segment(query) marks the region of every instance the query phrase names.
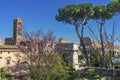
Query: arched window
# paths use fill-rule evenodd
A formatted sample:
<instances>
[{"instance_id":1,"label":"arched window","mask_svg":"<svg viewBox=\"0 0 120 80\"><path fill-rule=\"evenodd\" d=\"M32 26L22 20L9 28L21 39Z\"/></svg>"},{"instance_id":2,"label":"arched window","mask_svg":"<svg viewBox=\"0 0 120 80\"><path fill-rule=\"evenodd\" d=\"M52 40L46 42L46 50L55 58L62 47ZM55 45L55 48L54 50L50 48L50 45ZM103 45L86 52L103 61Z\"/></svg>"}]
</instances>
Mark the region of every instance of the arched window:
<instances>
[{"instance_id":1,"label":"arched window","mask_svg":"<svg viewBox=\"0 0 120 80\"><path fill-rule=\"evenodd\" d=\"M6 64L9 65L11 60L11 57L9 56L7 57L6 58L6 62L7 60Z\"/></svg>"}]
</instances>

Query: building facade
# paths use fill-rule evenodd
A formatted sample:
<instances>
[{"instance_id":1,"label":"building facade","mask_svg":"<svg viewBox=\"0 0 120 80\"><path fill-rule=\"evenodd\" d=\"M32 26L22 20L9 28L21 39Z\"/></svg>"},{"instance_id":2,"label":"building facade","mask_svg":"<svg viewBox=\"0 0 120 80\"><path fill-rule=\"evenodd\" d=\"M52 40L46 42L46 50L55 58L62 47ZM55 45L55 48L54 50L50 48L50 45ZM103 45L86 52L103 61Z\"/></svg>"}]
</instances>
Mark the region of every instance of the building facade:
<instances>
[{"instance_id":1,"label":"building facade","mask_svg":"<svg viewBox=\"0 0 120 80\"><path fill-rule=\"evenodd\" d=\"M4 68L8 67L13 66L19 61L17 60L22 60L22 54L19 49L15 46L11 45L13 46L9 45L0 45L0 68Z\"/></svg>"},{"instance_id":2,"label":"building facade","mask_svg":"<svg viewBox=\"0 0 120 80\"><path fill-rule=\"evenodd\" d=\"M85 44L86 51L88 55L92 52L93 47L92 46L92 42L90 38L88 37L84 37L83 40L84 46ZM80 43L80 49L83 53L84 52L83 49L82 45Z\"/></svg>"},{"instance_id":3,"label":"building facade","mask_svg":"<svg viewBox=\"0 0 120 80\"><path fill-rule=\"evenodd\" d=\"M80 69L79 68L79 65L78 56L82 54L81 53L79 49L79 45L77 43L73 43L72 41L67 40L67 41L63 39L60 39L58 43L56 45L57 49L61 51L58 52L63 55L64 55L65 58L68 64L69 65L73 64L73 68L76 70Z\"/></svg>"},{"instance_id":4,"label":"building facade","mask_svg":"<svg viewBox=\"0 0 120 80\"><path fill-rule=\"evenodd\" d=\"M0 42L1 46L0 44L0 61L1 65L0 63L0 68L4 68L2 67L6 68L4 67L14 66L17 62L19 60L23 60L20 58L24 57L23 56L22 52L18 49L17 45L19 45L22 39L22 19L18 18L16 18L15 20L14 18L13 29L13 37L11 38L5 38L5 41L3 45L3 42ZM22 54L22 57L21 56Z\"/></svg>"}]
</instances>

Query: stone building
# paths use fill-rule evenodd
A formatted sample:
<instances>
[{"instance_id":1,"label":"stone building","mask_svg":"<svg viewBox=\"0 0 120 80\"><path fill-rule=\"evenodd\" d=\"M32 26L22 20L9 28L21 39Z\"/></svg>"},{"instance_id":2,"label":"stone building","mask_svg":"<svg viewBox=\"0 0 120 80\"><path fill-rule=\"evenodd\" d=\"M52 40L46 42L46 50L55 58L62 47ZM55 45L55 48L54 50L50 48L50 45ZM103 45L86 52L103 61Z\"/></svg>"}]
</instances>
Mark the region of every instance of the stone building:
<instances>
[{"instance_id":1,"label":"stone building","mask_svg":"<svg viewBox=\"0 0 120 80\"><path fill-rule=\"evenodd\" d=\"M13 29L13 37L11 38L5 38L5 44L8 45L19 45L22 39L22 19L20 18L16 18L15 20L14 18Z\"/></svg>"},{"instance_id":2,"label":"stone building","mask_svg":"<svg viewBox=\"0 0 120 80\"><path fill-rule=\"evenodd\" d=\"M87 37L84 37L83 40L83 42L85 46L87 54L90 54L92 51L92 43L91 38ZM81 45L81 48L80 48L83 53L83 49Z\"/></svg>"},{"instance_id":3,"label":"stone building","mask_svg":"<svg viewBox=\"0 0 120 80\"><path fill-rule=\"evenodd\" d=\"M18 18L16 19L14 19L14 24L13 37L14 43L15 45L19 45L22 39L22 19Z\"/></svg>"},{"instance_id":4,"label":"stone building","mask_svg":"<svg viewBox=\"0 0 120 80\"><path fill-rule=\"evenodd\" d=\"M5 45L14 45L14 39L12 38L5 38Z\"/></svg>"},{"instance_id":5,"label":"stone building","mask_svg":"<svg viewBox=\"0 0 120 80\"><path fill-rule=\"evenodd\" d=\"M81 53L79 49L79 45L77 43L73 43L72 41L64 39L60 39L58 43L56 45L57 49L60 50L60 54L64 55L65 58L66 56L66 61L68 62L68 66L69 65L73 64L73 68L76 70L80 69L79 68L79 65L78 56L82 54Z\"/></svg>"},{"instance_id":6,"label":"stone building","mask_svg":"<svg viewBox=\"0 0 120 80\"><path fill-rule=\"evenodd\" d=\"M0 68L4 68L8 67L13 66L17 63L18 60L22 60L22 55L20 51L16 46L10 45L0 45Z\"/></svg>"},{"instance_id":7,"label":"stone building","mask_svg":"<svg viewBox=\"0 0 120 80\"><path fill-rule=\"evenodd\" d=\"M0 45L4 45L5 43L5 41L4 40L0 40Z\"/></svg>"},{"instance_id":8,"label":"stone building","mask_svg":"<svg viewBox=\"0 0 120 80\"><path fill-rule=\"evenodd\" d=\"M114 56L120 56L120 46L114 46Z\"/></svg>"},{"instance_id":9,"label":"stone building","mask_svg":"<svg viewBox=\"0 0 120 80\"><path fill-rule=\"evenodd\" d=\"M1 46L0 44L0 64L1 62L0 67L1 68L11 66L13 66L18 62L16 61L21 60L21 54L23 56L21 52L18 48L17 45L19 45L22 39L22 19L18 18L16 18L15 20L14 18L13 28L14 26L13 31L13 37L11 38L5 38L5 42L0 42Z\"/></svg>"}]
</instances>

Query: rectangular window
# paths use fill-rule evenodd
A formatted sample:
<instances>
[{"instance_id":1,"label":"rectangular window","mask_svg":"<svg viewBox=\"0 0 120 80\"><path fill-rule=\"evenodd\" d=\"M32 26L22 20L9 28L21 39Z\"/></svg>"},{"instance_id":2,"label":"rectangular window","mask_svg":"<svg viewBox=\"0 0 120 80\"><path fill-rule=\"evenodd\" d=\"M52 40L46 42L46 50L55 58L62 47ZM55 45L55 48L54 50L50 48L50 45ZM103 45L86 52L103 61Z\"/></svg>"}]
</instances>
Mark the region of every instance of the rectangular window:
<instances>
[{"instance_id":1,"label":"rectangular window","mask_svg":"<svg viewBox=\"0 0 120 80\"><path fill-rule=\"evenodd\" d=\"M11 64L10 63L10 60L7 60L7 65Z\"/></svg>"}]
</instances>

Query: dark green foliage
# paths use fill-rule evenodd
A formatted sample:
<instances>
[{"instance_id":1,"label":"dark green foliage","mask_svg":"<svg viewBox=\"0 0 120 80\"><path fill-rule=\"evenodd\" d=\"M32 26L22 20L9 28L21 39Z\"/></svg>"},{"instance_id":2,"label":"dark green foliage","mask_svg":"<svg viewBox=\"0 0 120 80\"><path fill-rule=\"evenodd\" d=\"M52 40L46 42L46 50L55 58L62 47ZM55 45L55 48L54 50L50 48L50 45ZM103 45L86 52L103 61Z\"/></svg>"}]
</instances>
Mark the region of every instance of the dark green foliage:
<instances>
[{"instance_id":1,"label":"dark green foliage","mask_svg":"<svg viewBox=\"0 0 120 80\"><path fill-rule=\"evenodd\" d=\"M106 63L105 67L108 68L112 68L112 63L111 58L109 53L106 53L105 58L105 65Z\"/></svg>"},{"instance_id":2,"label":"dark green foliage","mask_svg":"<svg viewBox=\"0 0 120 80\"><path fill-rule=\"evenodd\" d=\"M102 57L101 53L97 50L93 50L91 54L90 55L90 65L93 67L101 67L101 63Z\"/></svg>"},{"instance_id":3,"label":"dark green foliage","mask_svg":"<svg viewBox=\"0 0 120 80\"><path fill-rule=\"evenodd\" d=\"M7 73L3 71L3 72L0 73L1 75L1 79L4 79L6 74Z\"/></svg>"},{"instance_id":4,"label":"dark green foliage","mask_svg":"<svg viewBox=\"0 0 120 80\"><path fill-rule=\"evenodd\" d=\"M112 13L120 12L120 0L112 0L107 6L109 11L114 12Z\"/></svg>"},{"instance_id":5,"label":"dark green foliage","mask_svg":"<svg viewBox=\"0 0 120 80\"><path fill-rule=\"evenodd\" d=\"M61 22L70 24L75 25L79 24L83 22L84 22L85 25L86 22L88 18L89 20L89 17L93 15L94 11L93 10L94 7L91 5L93 4L87 3L83 4L77 4L79 5L75 4L77 5L73 4L75 5L70 5L63 8L61 8L58 10L58 14L56 14L56 20Z\"/></svg>"},{"instance_id":6,"label":"dark green foliage","mask_svg":"<svg viewBox=\"0 0 120 80\"><path fill-rule=\"evenodd\" d=\"M97 50L93 50L91 54L90 55L90 65L93 67L102 67L101 63L102 65L103 61L102 63L102 57L101 53ZM110 54L106 53L105 56L105 68L111 68L112 66Z\"/></svg>"},{"instance_id":7,"label":"dark green foliage","mask_svg":"<svg viewBox=\"0 0 120 80\"><path fill-rule=\"evenodd\" d=\"M12 77L14 77L16 76L12 73L2 70L1 69L0 76L0 80L7 80Z\"/></svg>"},{"instance_id":8,"label":"dark green foliage","mask_svg":"<svg viewBox=\"0 0 120 80\"><path fill-rule=\"evenodd\" d=\"M56 16L56 20L61 21L65 23L72 24L74 24L77 18L78 13L80 10L79 11L79 6L77 5L70 5L63 8L61 8L58 10L58 14Z\"/></svg>"},{"instance_id":9,"label":"dark green foliage","mask_svg":"<svg viewBox=\"0 0 120 80\"><path fill-rule=\"evenodd\" d=\"M97 50L93 50L91 54L90 55L90 65L93 67L102 67L101 63L102 65L103 61L102 63L102 57L101 53ZM111 68L112 66L110 54L106 53L105 56L104 60L105 58L105 68Z\"/></svg>"},{"instance_id":10,"label":"dark green foliage","mask_svg":"<svg viewBox=\"0 0 120 80\"><path fill-rule=\"evenodd\" d=\"M97 72L95 68L90 68L90 70L89 68L87 72L88 74L88 78L93 79L98 79L100 76Z\"/></svg>"},{"instance_id":11,"label":"dark green foliage","mask_svg":"<svg viewBox=\"0 0 120 80\"><path fill-rule=\"evenodd\" d=\"M112 18L113 14L114 16L114 12L111 12L107 9L109 8L103 5L99 6L95 6L94 9L94 14L93 19L99 20L101 20L99 19L104 20Z\"/></svg>"}]
</instances>

